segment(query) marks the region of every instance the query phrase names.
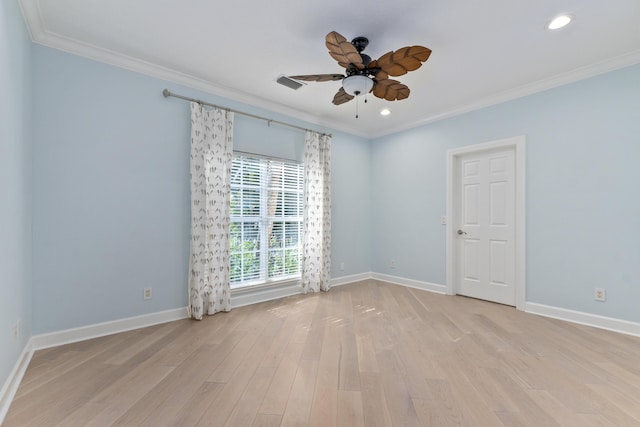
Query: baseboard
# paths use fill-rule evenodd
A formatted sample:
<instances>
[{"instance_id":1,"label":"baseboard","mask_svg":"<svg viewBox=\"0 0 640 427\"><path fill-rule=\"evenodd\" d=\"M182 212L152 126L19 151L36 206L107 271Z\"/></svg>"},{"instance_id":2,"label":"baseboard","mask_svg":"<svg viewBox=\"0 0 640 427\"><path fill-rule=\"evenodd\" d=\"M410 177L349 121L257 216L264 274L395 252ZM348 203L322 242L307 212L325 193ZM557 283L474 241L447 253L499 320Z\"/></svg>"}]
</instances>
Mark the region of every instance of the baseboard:
<instances>
[{"instance_id":1,"label":"baseboard","mask_svg":"<svg viewBox=\"0 0 640 427\"><path fill-rule=\"evenodd\" d=\"M265 288L250 289L244 290L240 289L232 290L232 296L231 300L233 308L264 302L295 295L303 293L299 282L289 284ZM331 279L331 287L339 286L373 278L371 272L340 277Z\"/></svg>"},{"instance_id":2,"label":"baseboard","mask_svg":"<svg viewBox=\"0 0 640 427\"><path fill-rule=\"evenodd\" d=\"M621 333L640 337L640 323L613 318L577 311L535 303L527 302L525 305L525 312L542 316L594 327Z\"/></svg>"},{"instance_id":3,"label":"baseboard","mask_svg":"<svg viewBox=\"0 0 640 427\"><path fill-rule=\"evenodd\" d=\"M26 344L11 372L0 391L0 425L2 424L22 380L32 357L34 351L32 345L32 340L30 339Z\"/></svg>"},{"instance_id":4,"label":"baseboard","mask_svg":"<svg viewBox=\"0 0 640 427\"><path fill-rule=\"evenodd\" d=\"M182 308L174 309L106 322L79 327L55 332L32 336L32 348L35 350L47 348L118 333L182 319L187 318L188 316L186 307Z\"/></svg>"},{"instance_id":5,"label":"baseboard","mask_svg":"<svg viewBox=\"0 0 640 427\"><path fill-rule=\"evenodd\" d=\"M29 340L0 392L0 425L4 419L35 350L76 342L187 318L187 309L186 307L122 319L34 336ZM628 321L535 303L527 302L524 310L529 313L640 337L640 323ZM339 286L370 279L446 295L446 287L442 285L379 273L368 272L359 274L333 278L330 286ZM232 299L232 307L234 308L290 296L302 293L298 282L277 287L236 292Z\"/></svg>"},{"instance_id":6,"label":"baseboard","mask_svg":"<svg viewBox=\"0 0 640 427\"><path fill-rule=\"evenodd\" d=\"M526 302L524 311L529 313L602 329L634 336L640 337L640 323L613 318L541 304ZM446 294L446 286L425 282L379 273L371 273L370 278L383 281L390 283L437 293Z\"/></svg>"},{"instance_id":7,"label":"baseboard","mask_svg":"<svg viewBox=\"0 0 640 427\"><path fill-rule=\"evenodd\" d=\"M85 326L56 332L31 336L0 392L0 425L1 425L23 377L35 350L81 341L131 330L187 318L187 311L186 307ZM628 321L535 303L527 302L524 310L529 313L640 337L640 323ZM370 279L378 280L394 284L441 294L445 294L446 286L379 273L368 272L359 274L340 277L331 279L331 286L339 286ZM236 293L231 301L233 308L299 294L301 290L298 282L282 286Z\"/></svg>"},{"instance_id":8,"label":"baseboard","mask_svg":"<svg viewBox=\"0 0 640 427\"><path fill-rule=\"evenodd\" d=\"M352 283L370 279L374 277L372 272L368 272L366 273L362 273L358 274L339 277L331 279L331 287L339 286Z\"/></svg>"},{"instance_id":9,"label":"baseboard","mask_svg":"<svg viewBox=\"0 0 640 427\"><path fill-rule=\"evenodd\" d=\"M236 290L232 290L232 294L231 303L232 309L248 305L250 305L290 296L296 295L301 293L301 287L299 281L278 286L264 288L250 289L244 290L240 289Z\"/></svg>"},{"instance_id":10,"label":"baseboard","mask_svg":"<svg viewBox=\"0 0 640 427\"><path fill-rule=\"evenodd\" d=\"M380 273L373 273L372 276L373 279L382 281L394 284L427 291L442 294L446 294L446 286L437 284L399 277Z\"/></svg>"},{"instance_id":11,"label":"baseboard","mask_svg":"<svg viewBox=\"0 0 640 427\"><path fill-rule=\"evenodd\" d=\"M111 321L44 334L36 335L31 338L31 349L37 350L66 344L90 339L177 320L188 318L187 307ZM232 300L232 308L283 298L301 293L300 285L296 282L282 286L253 290L234 292ZM332 287L352 282L372 278L370 273L361 274L332 279Z\"/></svg>"}]
</instances>

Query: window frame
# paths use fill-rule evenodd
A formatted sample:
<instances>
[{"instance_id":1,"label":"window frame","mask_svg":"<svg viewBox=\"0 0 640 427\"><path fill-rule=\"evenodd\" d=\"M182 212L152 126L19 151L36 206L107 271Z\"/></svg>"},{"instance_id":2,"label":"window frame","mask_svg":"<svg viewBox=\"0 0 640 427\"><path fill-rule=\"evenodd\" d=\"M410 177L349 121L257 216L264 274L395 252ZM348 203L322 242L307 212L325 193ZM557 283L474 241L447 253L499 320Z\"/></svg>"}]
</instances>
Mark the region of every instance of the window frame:
<instances>
[{"instance_id":1,"label":"window frame","mask_svg":"<svg viewBox=\"0 0 640 427\"><path fill-rule=\"evenodd\" d=\"M243 196L239 199L241 204L236 215L230 209L230 228L235 224L241 224L241 241L244 242L244 223L258 223L259 230L257 255L259 259L258 278L252 279L244 279L244 270L240 275L241 281L231 281L234 277L230 275L230 285L232 291L241 291L297 283L301 281L301 270L304 228L304 162L238 151L234 151L232 159L234 163L240 158L242 162L241 167L248 163L258 161L259 185L230 182L232 197L235 189L241 194L248 189L259 189L259 215L245 215ZM269 277L270 262L270 255L274 252L280 252L282 261L282 273L274 277ZM268 231L277 223L282 224L282 240L280 248L273 248L269 238L274 235ZM281 168L283 180L277 188L270 185L269 169L272 163L277 164L276 168ZM286 246L286 236L287 224L292 222L297 223L297 246ZM277 208L273 215L269 215L269 198L272 191L279 191L281 215L275 215ZM297 251L297 272L293 274L286 274L286 267L287 251ZM292 193L296 194L295 207L296 215L286 216L287 196ZM247 253L252 252L243 250L232 252L230 247L229 257L230 269L232 257L236 255L241 255L241 259ZM287 175L286 170L293 167L295 173L293 181L295 185L291 186L291 181L286 181ZM232 238L230 229L230 239Z\"/></svg>"}]
</instances>

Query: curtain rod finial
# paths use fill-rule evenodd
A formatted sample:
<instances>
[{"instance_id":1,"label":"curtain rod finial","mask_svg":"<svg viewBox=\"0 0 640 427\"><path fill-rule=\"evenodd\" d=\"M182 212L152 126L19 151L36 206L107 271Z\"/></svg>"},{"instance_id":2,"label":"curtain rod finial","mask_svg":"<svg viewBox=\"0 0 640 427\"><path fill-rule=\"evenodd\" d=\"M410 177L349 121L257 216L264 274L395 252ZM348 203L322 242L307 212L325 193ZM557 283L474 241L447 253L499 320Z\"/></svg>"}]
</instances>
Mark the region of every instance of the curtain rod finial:
<instances>
[{"instance_id":1,"label":"curtain rod finial","mask_svg":"<svg viewBox=\"0 0 640 427\"><path fill-rule=\"evenodd\" d=\"M165 98L170 96L171 94L169 90L165 88L162 93Z\"/></svg>"}]
</instances>

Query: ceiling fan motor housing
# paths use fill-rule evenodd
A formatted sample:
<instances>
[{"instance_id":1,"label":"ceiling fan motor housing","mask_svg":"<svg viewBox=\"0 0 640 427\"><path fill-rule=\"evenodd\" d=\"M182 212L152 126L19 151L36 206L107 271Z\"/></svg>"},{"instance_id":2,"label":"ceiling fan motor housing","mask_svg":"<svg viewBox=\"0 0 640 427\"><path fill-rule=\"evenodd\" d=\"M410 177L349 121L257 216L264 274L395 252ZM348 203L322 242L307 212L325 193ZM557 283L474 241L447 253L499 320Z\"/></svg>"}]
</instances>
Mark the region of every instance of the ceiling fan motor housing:
<instances>
[{"instance_id":1,"label":"ceiling fan motor housing","mask_svg":"<svg viewBox=\"0 0 640 427\"><path fill-rule=\"evenodd\" d=\"M369 41L366 37L360 36L355 38L351 41L351 42L359 53L360 53L368 46L369 42Z\"/></svg>"},{"instance_id":2,"label":"ceiling fan motor housing","mask_svg":"<svg viewBox=\"0 0 640 427\"><path fill-rule=\"evenodd\" d=\"M369 45L369 40L365 37L360 36L353 39L351 42L360 54L362 58L362 62L365 67L372 61L371 57L361 52Z\"/></svg>"}]
</instances>

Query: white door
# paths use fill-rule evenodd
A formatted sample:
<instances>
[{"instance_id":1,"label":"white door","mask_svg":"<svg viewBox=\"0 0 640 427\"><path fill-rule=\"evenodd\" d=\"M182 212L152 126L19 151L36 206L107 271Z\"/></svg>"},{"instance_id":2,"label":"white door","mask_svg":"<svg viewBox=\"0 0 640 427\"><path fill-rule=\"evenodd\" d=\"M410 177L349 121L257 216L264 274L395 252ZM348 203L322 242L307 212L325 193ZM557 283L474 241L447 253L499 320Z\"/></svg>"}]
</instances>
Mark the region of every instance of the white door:
<instances>
[{"instance_id":1,"label":"white door","mask_svg":"<svg viewBox=\"0 0 640 427\"><path fill-rule=\"evenodd\" d=\"M454 203L454 237L456 265L455 278L455 291L459 294L509 305L516 305L515 266L515 148L510 148L470 153L456 157L454 169L455 174Z\"/></svg>"}]
</instances>

